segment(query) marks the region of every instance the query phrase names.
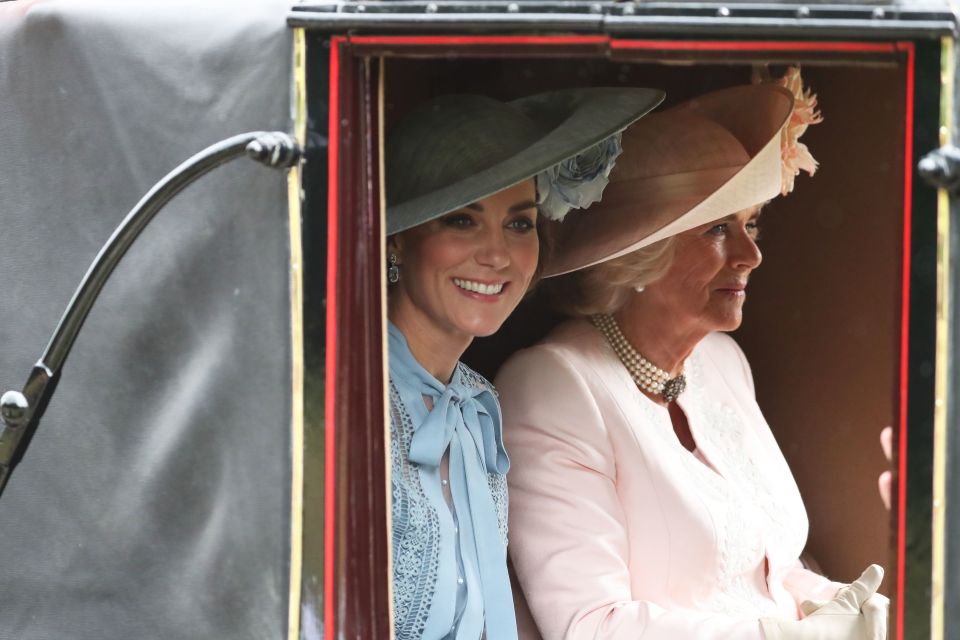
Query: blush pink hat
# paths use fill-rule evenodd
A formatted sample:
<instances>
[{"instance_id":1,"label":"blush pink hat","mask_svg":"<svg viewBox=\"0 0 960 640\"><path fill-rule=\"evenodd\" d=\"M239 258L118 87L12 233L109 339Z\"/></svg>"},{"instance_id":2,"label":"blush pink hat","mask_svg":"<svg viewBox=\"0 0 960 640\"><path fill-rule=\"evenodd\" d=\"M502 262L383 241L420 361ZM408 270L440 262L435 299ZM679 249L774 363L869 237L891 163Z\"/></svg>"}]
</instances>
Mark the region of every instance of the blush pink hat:
<instances>
[{"instance_id":1,"label":"blush pink hat","mask_svg":"<svg viewBox=\"0 0 960 640\"><path fill-rule=\"evenodd\" d=\"M570 212L562 224L551 223L555 246L543 272L545 277L558 275L615 258L681 232L769 200L781 193L781 130L794 109L793 93L772 83L732 87L707 94L677 106L645 117L627 129L622 136L623 152L613 170L601 201L588 209Z\"/></svg>"}]
</instances>

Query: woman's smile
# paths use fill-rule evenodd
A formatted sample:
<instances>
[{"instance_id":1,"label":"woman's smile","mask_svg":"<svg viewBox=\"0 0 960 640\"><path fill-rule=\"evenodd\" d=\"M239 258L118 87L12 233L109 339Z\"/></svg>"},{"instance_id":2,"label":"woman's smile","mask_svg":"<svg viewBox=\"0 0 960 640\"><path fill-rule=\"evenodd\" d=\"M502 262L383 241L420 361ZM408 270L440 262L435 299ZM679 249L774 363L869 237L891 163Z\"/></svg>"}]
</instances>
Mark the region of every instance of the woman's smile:
<instances>
[{"instance_id":1,"label":"woman's smile","mask_svg":"<svg viewBox=\"0 0 960 640\"><path fill-rule=\"evenodd\" d=\"M508 283L503 281L495 281L491 282L472 279L460 278L452 278L452 282L459 288L463 294L475 299L492 302L497 300Z\"/></svg>"},{"instance_id":2,"label":"woman's smile","mask_svg":"<svg viewBox=\"0 0 960 640\"><path fill-rule=\"evenodd\" d=\"M737 281L724 284L716 289L717 292L723 294L741 299L744 299L746 295L746 280L742 281Z\"/></svg>"}]
</instances>

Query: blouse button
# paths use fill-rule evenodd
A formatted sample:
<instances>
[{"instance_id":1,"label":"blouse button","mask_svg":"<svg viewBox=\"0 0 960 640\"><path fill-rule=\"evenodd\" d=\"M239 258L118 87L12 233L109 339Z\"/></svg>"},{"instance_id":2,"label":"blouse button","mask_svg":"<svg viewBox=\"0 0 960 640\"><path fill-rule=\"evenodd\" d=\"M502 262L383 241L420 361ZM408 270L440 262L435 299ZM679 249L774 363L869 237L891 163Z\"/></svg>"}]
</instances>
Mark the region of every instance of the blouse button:
<instances>
[{"instance_id":1,"label":"blouse button","mask_svg":"<svg viewBox=\"0 0 960 640\"><path fill-rule=\"evenodd\" d=\"M442 478L441 483L444 486L448 485L448 480Z\"/></svg>"},{"instance_id":2,"label":"blouse button","mask_svg":"<svg viewBox=\"0 0 960 640\"><path fill-rule=\"evenodd\" d=\"M461 585L464 583L464 579L462 577L458 577L457 582L457 583Z\"/></svg>"}]
</instances>

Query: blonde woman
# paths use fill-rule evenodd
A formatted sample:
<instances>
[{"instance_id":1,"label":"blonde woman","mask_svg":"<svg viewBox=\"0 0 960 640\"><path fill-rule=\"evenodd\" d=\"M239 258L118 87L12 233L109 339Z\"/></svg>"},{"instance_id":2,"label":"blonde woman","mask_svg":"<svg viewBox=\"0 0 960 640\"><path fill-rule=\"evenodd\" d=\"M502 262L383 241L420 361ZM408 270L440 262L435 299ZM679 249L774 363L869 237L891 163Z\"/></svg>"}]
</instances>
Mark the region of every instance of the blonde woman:
<instances>
[{"instance_id":1,"label":"blonde woman","mask_svg":"<svg viewBox=\"0 0 960 640\"><path fill-rule=\"evenodd\" d=\"M756 224L764 203L791 188L796 167L782 158L813 162L796 142L799 129L818 119L806 96L776 86L753 85L717 92L644 119L624 134L624 151L601 202L586 216L572 215L557 235L562 254L546 268L551 275L585 264L596 265L552 284L562 305L573 317L536 346L514 355L498 373L507 442L514 464L510 477L511 559L538 628L545 639L706 640L879 640L885 637L886 598L874 594L883 573L875 565L850 587L832 582L803 568L798 559L806 543L808 520L797 486L756 402L749 364L727 332L739 327L751 272L761 265ZM782 127L793 113L792 129Z\"/></svg>"}]
</instances>

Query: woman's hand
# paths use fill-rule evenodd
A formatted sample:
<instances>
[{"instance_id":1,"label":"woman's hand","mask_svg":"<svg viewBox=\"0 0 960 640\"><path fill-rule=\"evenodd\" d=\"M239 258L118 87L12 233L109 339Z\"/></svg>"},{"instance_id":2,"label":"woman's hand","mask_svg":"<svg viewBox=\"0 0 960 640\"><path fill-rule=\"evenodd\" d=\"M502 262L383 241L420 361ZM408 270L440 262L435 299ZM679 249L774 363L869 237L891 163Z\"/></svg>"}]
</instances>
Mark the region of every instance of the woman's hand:
<instances>
[{"instance_id":1,"label":"woman's hand","mask_svg":"<svg viewBox=\"0 0 960 640\"><path fill-rule=\"evenodd\" d=\"M804 602L800 607L807 616L799 621L764 618L760 621L767 640L886 640L887 613L889 602L885 596L875 593L883 578L883 569L877 565L870 565L856 581L841 589L833 599L825 602Z\"/></svg>"}]
</instances>

